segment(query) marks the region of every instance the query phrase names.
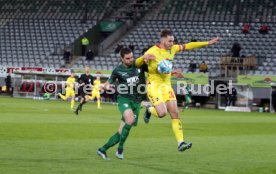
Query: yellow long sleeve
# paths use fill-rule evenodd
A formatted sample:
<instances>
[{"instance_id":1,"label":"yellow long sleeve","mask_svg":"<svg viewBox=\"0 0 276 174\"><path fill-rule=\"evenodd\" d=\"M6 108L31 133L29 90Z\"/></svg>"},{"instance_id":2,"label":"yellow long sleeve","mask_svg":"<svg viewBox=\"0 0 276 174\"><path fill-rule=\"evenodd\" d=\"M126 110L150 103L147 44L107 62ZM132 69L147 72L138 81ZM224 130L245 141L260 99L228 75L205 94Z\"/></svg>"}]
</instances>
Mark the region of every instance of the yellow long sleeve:
<instances>
[{"instance_id":1,"label":"yellow long sleeve","mask_svg":"<svg viewBox=\"0 0 276 174\"><path fill-rule=\"evenodd\" d=\"M203 47L208 45L208 42L191 42L184 45L184 50L189 50L197 48Z\"/></svg>"},{"instance_id":2,"label":"yellow long sleeve","mask_svg":"<svg viewBox=\"0 0 276 174\"><path fill-rule=\"evenodd\" d=\"M140 67L142 67L140 66L144 64L144 57L142 56L138 58L135 60L135 66L139 68Z\"/></svg>"}]
</instances>

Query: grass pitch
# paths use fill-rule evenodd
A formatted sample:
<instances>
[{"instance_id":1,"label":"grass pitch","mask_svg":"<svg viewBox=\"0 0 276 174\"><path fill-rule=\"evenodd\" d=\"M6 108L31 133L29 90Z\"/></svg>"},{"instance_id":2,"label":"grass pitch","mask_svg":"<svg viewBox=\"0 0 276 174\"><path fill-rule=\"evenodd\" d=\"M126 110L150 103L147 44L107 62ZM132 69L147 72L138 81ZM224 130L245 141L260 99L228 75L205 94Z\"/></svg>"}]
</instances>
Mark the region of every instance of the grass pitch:
<instances>
[{"instance_id":1,"label":"grass pitch","mask_svg":"<svg viewBox=\"0 0 276 174\"><path fill-rule=\"evenodd\" d=\"M221 173L237 174L268 173L276 173L276 114L226 112L217 110L191 109L180 113L183 122L185 139L193 142L193 148L182 153L177 151L177 144L172 131L169 117L161 119L152 118L148 125L143 123L144 108L141 112L138 127L132 129L125 146L124 160L118 160L115 156L116 148L109 149L108 154L111 161L104 161L96 155L97 148L104 144L111 135L118 129L121 116L116 105L108 104L102 104L102 110L97 110L94 103L87 103L79 116L75 116L69 108L70 103L61 101L46 101L27 99L19 99L0 96L0 174L42 174L46 173L57 174L63 173L70 174L119 173L164 174L173 173L177 174L181 173L194 174L202 173L206 174Z\"/></svg>"}]
</instances>

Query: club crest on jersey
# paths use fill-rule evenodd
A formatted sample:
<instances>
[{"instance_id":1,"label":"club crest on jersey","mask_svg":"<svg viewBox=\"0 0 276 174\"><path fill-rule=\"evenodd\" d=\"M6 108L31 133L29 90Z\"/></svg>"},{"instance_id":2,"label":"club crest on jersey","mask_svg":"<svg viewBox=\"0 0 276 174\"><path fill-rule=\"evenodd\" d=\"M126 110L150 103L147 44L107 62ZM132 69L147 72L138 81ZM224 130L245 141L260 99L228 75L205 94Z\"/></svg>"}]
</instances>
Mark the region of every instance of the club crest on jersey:
<instances>
[{"instance_id":1,"label":"club crest on jersey","mask_svg":"<svg viewBox=\"0 0 276 174\"><path fill-rule=\"evenodd\" d=\"M123 75L121 76L123 77L127 76L127 73L123 72L119 74Z\"/></svg>"}]
</instances>

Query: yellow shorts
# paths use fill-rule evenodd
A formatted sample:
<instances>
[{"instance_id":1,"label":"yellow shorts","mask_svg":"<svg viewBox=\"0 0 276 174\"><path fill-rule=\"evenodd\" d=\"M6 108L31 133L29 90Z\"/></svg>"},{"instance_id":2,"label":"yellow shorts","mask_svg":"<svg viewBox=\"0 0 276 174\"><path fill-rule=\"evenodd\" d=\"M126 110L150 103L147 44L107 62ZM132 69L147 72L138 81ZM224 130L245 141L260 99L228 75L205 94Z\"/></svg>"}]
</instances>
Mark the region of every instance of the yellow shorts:
<instances>
[{"instance_id":1,"label":"yellow shorts","mask_svg":"<svg viewBox=\"0 0 276 174\"><path fill-rule=\"evenodd\" d=\"M99 99L100 97L100 92L96 91L98 92L92 92L92 94L93 95L89 96L89 100L94 100L95 98Z\"/></svg>"},{"instance_id":2,"label":"yellow shorts","mask_svg":"<svg viewBox=\"0 0 276 174\"><path fill-rule=\"evenodd\" d=\"M75 93L73 89L67 88L66 89L66 96L65 94L66 98L71 97L75 97Z\"/></svg>"},{"instance_id":3,"label":"yellow shorts","mask_svg":"<svg viewBox=\"0 0 276 174\"><path fill-rule=\"evenodd\" d=\"M171 85L162 84L160 85L148 84L147 87L147 93L148 97L154 107L160 103L169 101L176 100L176 99L173 88L172 89Z\"/></svg>"}]
</instances>

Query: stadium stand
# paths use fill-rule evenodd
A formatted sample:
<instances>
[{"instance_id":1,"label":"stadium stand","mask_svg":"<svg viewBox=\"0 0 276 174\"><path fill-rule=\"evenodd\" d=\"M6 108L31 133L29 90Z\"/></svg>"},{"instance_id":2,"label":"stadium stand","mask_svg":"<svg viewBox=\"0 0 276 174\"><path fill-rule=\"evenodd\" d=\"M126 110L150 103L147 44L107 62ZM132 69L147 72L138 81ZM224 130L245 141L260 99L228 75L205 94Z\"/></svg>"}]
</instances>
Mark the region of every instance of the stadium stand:
<instances>
[{"instance_id":1,"label":"stadium stand","mask_svg":"<svg viewBox=\"0 0 276 174\"><path fill-rule=\"evenodd\" d=\"M21 19L31 18L34 19L75 19L77 20L82 18L84 14L84 10L87 10L87 19L92 20L101 20L106 14L111 12L113 8L120 6L125 2L123 1L101 0L85 1L81 0L77 1L71 0L49 0L45 1L37 0L0 0L0 14L1 18L16 19L20 18Z\"/></svg>"},{"instance_id":2,"label":"stadium stand","mask_svg":"<svg viewBox=\"0 0 276 174\"><path fill-rule=\"evenodd\" d=\"M222 55L229 55L233 43L238 42L242 46L241 55L250 56L256 56L258 60L258 67L247 72L250 74L275 74L275 64L274 59L276 54L274 49L276 41L275 32L276 23L275 6L275 2L269 1L254 1L254 3L249 0L241 1L239 14L237 15L238 1L234 0L218 1L220 0L201 0L197 1L179 0L171 1L159 11L150 16L139 25L121 39L118 44L125 46L134 45L135 49L134 52L136 57L141 55L143 49L158 42L158 34L161 29L168 28L172 29L179 43L183 43L190 42L194 37L197 41L210 39L217 36L221 37L220 43L209 48L205 48L187 52L177 55L174 61L175 68L187 71L191 60L198 64L204 59L208 65L211 75L217 75L219 72L219 61ZM111 69L116 66L119 55L114 53L116 46L114 46L105 54L96 58L94 62L88 62L91 66ZM263 23L267 24L271 31L267 34L259 34L258 29ZM250 33L246 34L242 33L243 21L250 21ZM82 67L86 62L81 60L73 67ZM253 16L247 16L244 14L251 14L251 11ZM240 16L237 23L236 15ZM266 11L266 14L260 13L262 11ZM259 10L254 9L257 5ZM248 9L248 13L243 9Z\"/></svg>"},{"instance_id":3,"label":"stadium stand","mask_svg":"<svg viewBox=\"0 0 276 174\"><path fill-rule=\"evenodd\" d=\"M28 0L24 1L18 0L13 0L9 1L5 0L0 0L0 36L1 42L0 55L1 53L0 61L2 66L13 66L15 67L22 66L58 68L64 66L65 63L62 55L55 55L58 49L63 50L65 46L66 46L72 43L89 29L96 25L96 22L102 19L106 15L111 12L113 8L120 7L124 1L101 0L89 1L85 1L61 0L51 0L47 1L33 0ZM87 21L84 24L82 21L85 15Z\"/></svg>"},{"instance_id":4,"label":"stadium stand","mask_svg":"<svg viewBox=\"0 0 276 174\"><path fill-rule=\"evenodd\" d=\"M174 64L175 68L187 71L189 64L191 60L198 64L204 60L208 65L210 71L210 75L217 75L219 72L219 61L221 56L229 54L233 43L238 42L242 46L241 55L249 56L253 55L257 57L258 61L258 66L247 73L252 74L276 74L275 47L276 39L275 35L276 19L276 6L275 1L263 0L245 0L241 1L233 0L200 0L196 1L184 0L169 0L167 4L162 6L162 8L150 11L151 15L149 15L103 54L95 57L94 61L86 61L84 56L74 63L73 68L82 68L86 65L90 65L92 69L113 69L117 64L119 55L114 53L115 45L120 44L125 46L134 45L134 49L135 57L140 56L145 48L158 42L158 34L161 29L166 28L172 28L178 43L188 42L193 39L199 40L206 40L217 36L221 37L220 43L211 47L182 53L176 56ZM24 1L18 0L0 0L0 38L6 42L1 42L1 64L15 66L30 66L61 67L64 63L61 56L53 55L57 49L62 49L67 45L73 42L88 29L94 26L97 22L110 14L111 9L122 6L128 2L126 1L98 0L90 1L85 5L84 1L77 1L54 0L45 1L33 0L28 0ZM268 34L260 34L258 31L261 25L266 25L270 28ZM244 23L250 23L250 32L247 34L241 33ZM86 8L88 23L82 23L84 9ZM148 9L146 2L143 8ZM153 5L160 1L154 1Z\"/></svg>"},{"instance_id":5,"label":"stadium stand","mask_svg":"<svg viewBox=\"0 0 276 174\"><path fill-rule=\"evenodd\" d=\"M0 33L1 40L6 42L1 42L1 59L2 65L16 66L26 66L53 67L57 68L63 65L64 61L62 60L63 56L54 56L55 49L56 50L70 44L71 43L87 30L92 27L96 23L93 21L84 24L79 21L75 20L50 20L44 19L40 20L36 19L15 19L10 21L4 26L0 28Z\"/></svg>"},{"instance_id":6,"label":"stadium stand","mask_svg":"<svg viewBox=\"0 0 276 174\"><path fill-rule=\"evenodd\" d=\"M241 20L243 21L258 22L276 22L276 3L275 1L267 0L243 0L243 1L241 4Z\"/></svg>"},{"instance_id":7,"label":"stadium stand","mask_svg":"<svg viewBox=\"0 0 276 174\"><path fill-rule=\"evenodd\" d=\"M188 68L191 59L198 64L204 60L208 65L210 70L214 70L213 72L218 73L219 66L218 64L221 56L229 54L233 43L239 42L242 47L241 54L246 56L255 55L260 61L259 67L255 70L251 70L249 73L255 74L256 73L265 74L273 70L274 62L270 62L275 56L275 50L274 50L276 39L274 29L267 35L262 35L258 33L258 30L254 30L249 34L245 34L241 33L242 23L236 26L232 23L222 22L199 22L171 21L148 21L150 20L144 22L135 29L120 41L120 44L126 46L133 44L135 48L134 52L136 57L142 54L143 49L158 42L158 34L161 29L166 28L171 28L173 31L179 43L188 43L193 37L200 41L201 40L207 40L213 37L219 36L221 39L220 43L208 48L204 48L193 51L185 52L176 56L175 60L175 68L179 68L186 72ZM119 55L112 52L115 48L114 46L106 56L96 57L95 62L88 62L97 69L99 63L102 68L112 69L112 67L116 66ZM85 60L80 60L77 65L85 64ZM251 23L253 28L257 28L258 23ZM271 27L272 28L276 27L275 23Z\"/></svg>"}]
</instances>

